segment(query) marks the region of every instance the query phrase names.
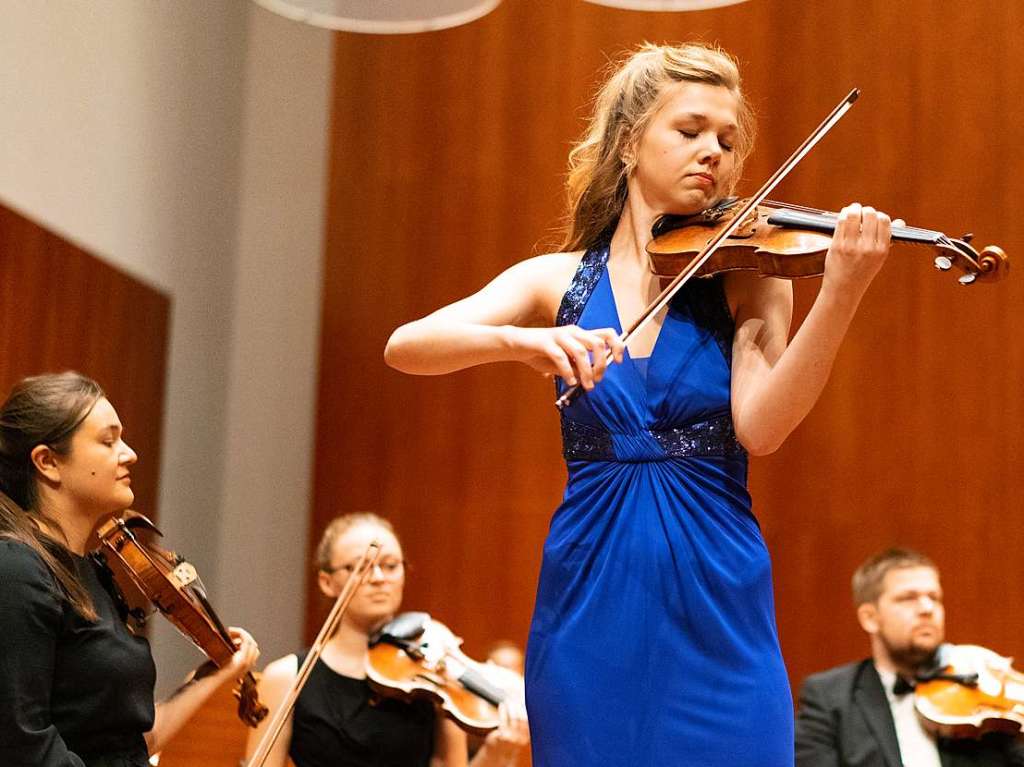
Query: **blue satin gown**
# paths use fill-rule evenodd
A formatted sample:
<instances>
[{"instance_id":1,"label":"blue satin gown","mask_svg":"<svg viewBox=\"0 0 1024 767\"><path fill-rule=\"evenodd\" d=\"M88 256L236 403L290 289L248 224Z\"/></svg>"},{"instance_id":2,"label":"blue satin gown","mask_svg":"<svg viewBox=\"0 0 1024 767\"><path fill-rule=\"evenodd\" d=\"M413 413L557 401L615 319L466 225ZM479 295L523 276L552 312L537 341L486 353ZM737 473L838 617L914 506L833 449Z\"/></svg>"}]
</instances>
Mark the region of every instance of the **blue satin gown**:
<instances>
[{"instance_id":1,"label":"blue satin gown","mask_svg":"<svg viewBox=\"0 0 1024 767\"><path fill-rule=\"evenodd\" d=\"M693 280L673 301L649 360L610 366L602 382L562 412L563 447L569 478L563 501L553 516L545 548L527 655L527 699L536 767L793 767L792 697L777 638L769 557L746 490L747 455L734 437L730 405L730 366L733 325L720 278ZM586 253L559 310L558 323L621 329L607 270L607 244Z\"/></svg>"}]
</instances>

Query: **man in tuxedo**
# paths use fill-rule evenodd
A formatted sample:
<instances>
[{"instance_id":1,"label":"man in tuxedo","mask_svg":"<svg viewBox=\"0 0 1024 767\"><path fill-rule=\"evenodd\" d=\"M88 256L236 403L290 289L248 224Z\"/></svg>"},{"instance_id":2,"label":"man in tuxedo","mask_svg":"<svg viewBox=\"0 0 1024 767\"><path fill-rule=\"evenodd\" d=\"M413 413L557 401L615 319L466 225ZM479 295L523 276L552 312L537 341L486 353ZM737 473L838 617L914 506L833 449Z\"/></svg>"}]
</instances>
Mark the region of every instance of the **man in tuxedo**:
<instances>
[{"instance_id":1,"label":"man in tuxedo","mask_svg":"<svg viewBox=\"0 0 1024 767\"><path fill-rule=\"evenodd\" d=\"M914 708L913 681L919 670L933 667L944 636L943 596L937 568L927 557L913 550L893 548L871 557L856 570L852 583L858 621L870 638L871 658L808 676L802 687L796 725L796 767L999 767L1024 765L1024 741L1001 735L988 735L980 740L947 740L937 737L922 724Z\"/></svg>"}]
</instances>

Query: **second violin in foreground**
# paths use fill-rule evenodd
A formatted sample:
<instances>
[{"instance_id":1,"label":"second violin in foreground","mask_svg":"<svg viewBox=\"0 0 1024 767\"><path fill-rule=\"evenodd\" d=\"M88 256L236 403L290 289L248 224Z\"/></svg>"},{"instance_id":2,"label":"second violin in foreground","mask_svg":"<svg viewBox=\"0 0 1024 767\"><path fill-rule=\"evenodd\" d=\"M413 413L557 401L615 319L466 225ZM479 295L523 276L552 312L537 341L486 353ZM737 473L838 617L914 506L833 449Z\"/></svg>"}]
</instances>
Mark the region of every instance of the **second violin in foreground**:
<instances>
[{"instance_id":1,"label":"second violin in foreground","mask_svg":"<svg viewBox=\"0 0 1024 767\"><path fill-rule=\"evenodd\" d=\"M130 627L138 631L155 608L161 612L180 632L208 656L216 668L227 666L236 650L228 630L214 611L207 598L205 589L194 567L178 554L163 549L151 542L143 542L136 533L144 531L156 535L162 535L154 524L142 514L130 510L117 517L111 518L97 529L99 543L92 556L103 569L109 572L115 585ZM238 700L238 716L247 726L256 727L267 714L267 709L259 700L255 678L251 672L246 672L239 681L240 685L234 694ZM210 669L201 669L198 675L205 675Z\"/></svg>"}]
</instances>

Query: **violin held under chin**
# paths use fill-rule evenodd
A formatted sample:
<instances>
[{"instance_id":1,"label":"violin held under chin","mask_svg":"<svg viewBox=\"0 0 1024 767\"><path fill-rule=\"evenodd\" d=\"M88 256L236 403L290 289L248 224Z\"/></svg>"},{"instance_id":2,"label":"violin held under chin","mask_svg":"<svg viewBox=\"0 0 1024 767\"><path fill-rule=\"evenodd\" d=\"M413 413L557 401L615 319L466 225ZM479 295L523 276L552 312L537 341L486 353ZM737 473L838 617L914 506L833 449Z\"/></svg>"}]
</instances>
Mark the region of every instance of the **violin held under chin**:
<instances>
[{"instance_id":1,"label":"violin held under chin","mask_svg":"<svg viewBox=\"0 0 1024 767\"><path fill-rule=\"evenodd\" d=\"M820 276L824 273L825 258L837 225L837 213L779 202L765 201L748 213L745 219L697 272L698 277L726 271L751 270L762 275L792 279ZM654 237L647 247L652 272L661 277L675 277L698 257L710 238L730 223L734 214L747 202L733 196L694 216L663 215L655 224L652 233ZM892 241L928 246L935 251L934 265L941 271L959 271L958 283L964 285L1001 279L1009 271L1009 258L1000 247L989 246L979 252L970 245L971 233L957 240L941 232L903 225L892 227Z\"/></svg>"},{"instance_id":2,"label":"violin held under chin","mask_svg":"<svg viewBox=\"0 0 1024 767\"><path fill-rule=\"evenodd\" d=\"M989 732L1000 732L1017 736L1024 725L1024 674L1012 668L1012 658L1001 656L986 648L974 645L942 645L935 669L918 675L915 690L915 708L928 727L946 738L978 738Z\"/></svg>"},{"instance_id":3,"label":"violin held under chin","mask_svg":"<svg viewBox=\"0 0 1024 767\"><path fill-rule=\"evenodd\" d=\"M230 663L236 648L227 628L215 613L207 598L205 589L194 567L179 555L142 540L136 533L144 531L160 536L161 532L147 517L135 511L130 510L101 524L96 533L99 544L90 555L110 576L116 589L119 605L131 630L138 631L154 611L158 610L186 637L208 656L214 667L221 668ZM238 702L238 716L247 726L256 727L269 711L258 698L255 676L247 671L240 679L240 687L234 692ZM195 678L205 676L212 671L209 667L201 667Z\"/></svg>"},{"instance_id":4,"label":"violin held under chin","mask_svg":"<svg viewBox=\"0 0 1024 767\"><path fill-rule=\"evenodd\" d=\"M460 650L461 640L445 625L422 612L407 612L399 615L376 632L371 638L366 667L368 682L379 695L407 700L426 699L436 704L462 729L472 734L484 736L501 726L499 706L521 697L522 678L514 672L493 665L472 660Z\"/></svg>"}]
</instances>

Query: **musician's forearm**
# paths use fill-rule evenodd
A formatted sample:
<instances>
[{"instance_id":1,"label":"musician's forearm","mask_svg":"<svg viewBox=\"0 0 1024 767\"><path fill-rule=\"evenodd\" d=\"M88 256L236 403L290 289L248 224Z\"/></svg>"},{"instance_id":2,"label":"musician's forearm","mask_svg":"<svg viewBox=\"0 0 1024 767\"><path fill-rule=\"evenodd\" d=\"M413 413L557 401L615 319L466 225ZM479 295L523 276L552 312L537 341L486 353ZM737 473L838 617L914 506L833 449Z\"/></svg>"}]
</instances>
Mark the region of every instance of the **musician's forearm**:
<instances>
[{"instance_id":1,"label":"musician's forearm","mask_svg":"<svg viewBox=\"0 0 1024 767\"><path fill-rule=\"evenodd\" d=\"M164 700L156 703L154 727L145 736L147 748L151 754L162 750L167 744L182 728L188 721L217 690L221 686L229 680L221 674L212 674L201 679L193 680L187 682Z\"/></svg>"}]
</instances>

